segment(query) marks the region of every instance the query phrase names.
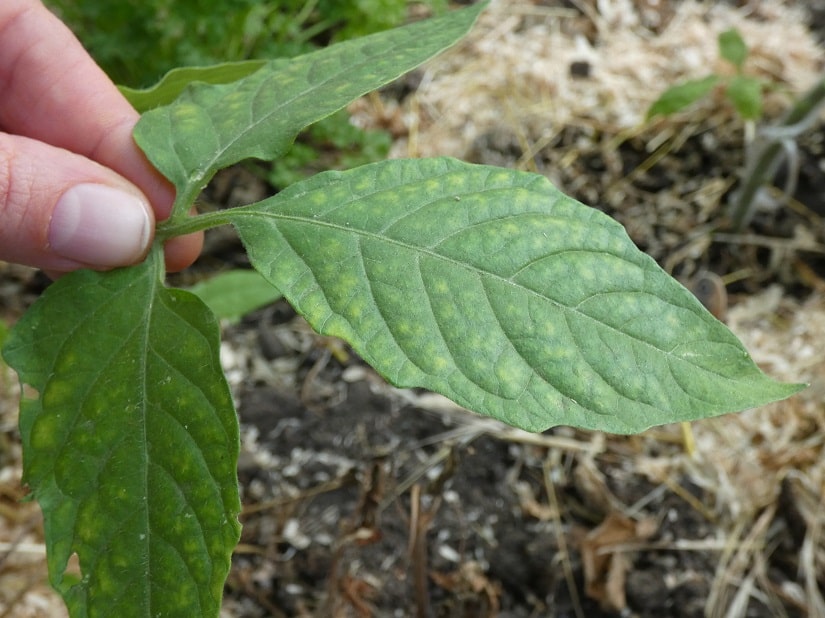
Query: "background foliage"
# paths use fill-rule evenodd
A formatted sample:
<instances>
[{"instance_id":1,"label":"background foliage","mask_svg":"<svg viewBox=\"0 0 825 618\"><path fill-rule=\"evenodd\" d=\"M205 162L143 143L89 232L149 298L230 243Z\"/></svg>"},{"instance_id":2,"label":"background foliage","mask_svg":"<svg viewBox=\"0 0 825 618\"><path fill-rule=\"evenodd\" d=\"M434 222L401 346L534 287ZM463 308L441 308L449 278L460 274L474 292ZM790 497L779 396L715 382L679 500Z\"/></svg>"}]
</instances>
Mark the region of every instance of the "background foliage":
<instances>
[{"instance_id":1,"label":"background foliage","mask_svg":"<svg viewBox=\"0 0 825 618\"><path fill-rule=\"evenodd\" d=\"M409 0L357 0L345 2L329 0L96 0L81 2L74 0L45 0L47 4L71 27L97 61L116 82L135 87L149 86L172 68L189 65L200 65L252 58L290 57L333 42L384 30L404 23L408 14ZM439 13L446 8L447 0L424 0L416 3Z\"/></svg>"},{"instance_id":2,"label":"background foliage","mask_svg":"<svg viewBox=\"0 0 825 618\"><path fill-rule=\"evenodd\" d=\"M410 7L415 4L437 15L447 8L448 0L355 0L344 2L328 0L95 0L80 2L73 0L46 0L47 4L66 22L109 76L117 83L137 88L149 86L175 67L205 65L254 58L292 57L332 43L395 27L407 21ZM342 169L385 158L391 137L384 131L361 131L350 124L347 114L340 113L315 125L302 135L288 155L275 164L267 175L269 183L279 189L322 169Z\"/></svg>"}]
</instances>

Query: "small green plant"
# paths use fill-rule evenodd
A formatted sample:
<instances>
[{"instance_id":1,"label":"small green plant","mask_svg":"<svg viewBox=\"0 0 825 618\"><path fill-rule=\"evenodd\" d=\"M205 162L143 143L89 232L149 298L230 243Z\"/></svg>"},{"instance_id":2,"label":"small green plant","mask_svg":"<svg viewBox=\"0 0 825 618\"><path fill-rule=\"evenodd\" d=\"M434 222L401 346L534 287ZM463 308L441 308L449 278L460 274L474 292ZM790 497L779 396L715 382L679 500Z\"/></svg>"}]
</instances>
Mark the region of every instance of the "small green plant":
<instances>
[{"instance_id":1,"label":"small green plant","mask_svg":"<svg viewBox=\"0 0 825 618\"><path fill-rule=\"evenodd\" d=\"M784 198L790 197L795 190L799 169L799 158L796 140L816 122L825 101L825 79L821 79L813 87L794 101L789 109L774 125L760 128L755 138L747 146L746 164L740 185L731 195L730 208L732 227L740 231L746 227L751 220L758 206L765 202L769 204L777 202L766 195L765 186L772 183L783 162L787 164L787 178L783 191Z\"/></svg>"},{"instance_id":2,"label":"small green plant","mask_svg":"<svg viewBox=\"0 0 825 618\"><path fill-rule=\"evenodd\" d=\"M324 171L260 202L223 211L189 215L196 196L218 170L249 158L272 160L281 157L301 130L425 61L463 37L483 7L478 5L436 19L342 43L284 62L233 65L171 73L155 90L140 93L149 108L136 127L134 137L151 161L178 188L172 215L158 226L155 246L142 264L109 272L75 271L52 284L13 329L2 353L27 387L20 413L25 479L43 510L50 582L64 597L72 616L217 616L233 550L239 538L238 421L219 361L219 330L215 317L195 294L165 286L162 243L172 237L225 224L234 225L256 270L321 334L343 338L394 385L432 389L475 411L534 432L561 424L621 433L748 408L791 395L802 386L776 383L759 370L739 341L686 290L633 245L621 225L559 192L542 176L448 159L388 160L345 171ZM78 559L79 573L66 569L73 555Z\"/></svg>"},{"instance_id":3,"label":"small green plant","mask_svg":"<svg viewBox=\"0 0 825 618\"><path fill-rule=\"evenodd\" d=\"M787 164L788 172L783 194L789 197L795 189L799 165L796 139L810 128L816 120L825 100L825 78L792 103L788 111L773 126L761 127L754 138L746 144L746 160L739 187L731 194L730 213L732 228L740 231L746 227L760 204L775 202L764 193L764 187L773 181L783 162ZM742 73L749 49L737 29L729 29L718 36L719 55L734 67L736 73L730 77L712 74L700 79L690 80L670 87L652 104L647 113L647 120L659 115L671 115L691 105L704 97L719 84L723 85L725 95L743 120L755 121L763 117L763 91L776 85Z\"/></svg>"},{"instance_id":4,"label":"small green plant","mask_svg":"<svg viewBox=\"0 0 825 618\"><path fill-rule=\"evenodd\" d=\"M718 85L722 85L725 95L742 119L755 120L761 117L763 105L763 91L767 85L761 80L744 74L743 69L748 53L747 45L735 28L721 33L718 37L719 56L732 65L735 71L732 76L720 75L714 73L702 78L683 82L666 89L647 111L647 119L660 115L670 115L688 107L706 96Z\"/></svg>"}]
</instances>

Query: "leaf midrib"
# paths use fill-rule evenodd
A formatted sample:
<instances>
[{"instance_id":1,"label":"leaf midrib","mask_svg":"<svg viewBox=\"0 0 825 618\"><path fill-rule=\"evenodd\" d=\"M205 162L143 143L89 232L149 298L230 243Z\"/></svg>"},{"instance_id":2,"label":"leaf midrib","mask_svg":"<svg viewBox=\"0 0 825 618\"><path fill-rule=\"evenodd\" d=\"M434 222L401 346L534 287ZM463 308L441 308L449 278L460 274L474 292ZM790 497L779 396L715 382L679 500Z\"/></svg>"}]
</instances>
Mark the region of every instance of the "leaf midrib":
<instances>
[{"instance_id":1,"label":"leaf midrib","mask_svg":"<svg viewBox=\"0 0 825 618\"><path fill-rule=\"evenodd\" d=\"M145 581L152 582L150 549L152 542L152 532L150 522L150 502L148 494L149 480L149 460L147 427L148 423L148 407L149 395L147 367L149 354L151 347L150 339L151 327L151 321L153 316L159 288L161 284L159 279L155 275L155 269L150 267L144 275L150 277L148 300L146 304L145 318L143 322L144 328L144 337L141 345L140 380L142 391L142 421L140 428L142 435L141 445L143 449L142 456L142 488L145 496L143 514L146 524L145 528L146 536L144 540L147 548L147 557L144 567ZM147 586L149 594L146 603L146 618L152 617L153 613L152 609L153 599L151 592L152 586ZM152 252L148 260L158 260L162 258L157 247L153 247Z\"/></svg>"},{"instance_id":2,"label":"leaf midrib","mask_svg":"<svg viewBox=\"0 0 825 618\"><path fill-rule=\"evenodd\" d=\"M517 287L533 297L552 304L562 312L571 312L584 319L600 325L622 336L635 341L658 353L698 369L734 382L733 378L692 363L688 360L673 353L657 347L653 344L623 331L575 308L564 304L555 299L545 296L506 277L492 272L483 270L471 264L459 261L435 251L362 229L314 218L257 210L246 207L232 212L231 217L236 220L243 217L254 219L258 217L273 219L277 221L288 221L318 227L324 227L340 232L357 235L377 242L389 244L442 261L470 272L479 277L488 277L503 283ZM678 309L689 310L689 308L675 304L666 299L655 297ZM601 251L593 251L589 253L604 253L620 259L624 259L612 253ZM646 291L639 294L648 294Z\"/></svg>"}]
</instances>

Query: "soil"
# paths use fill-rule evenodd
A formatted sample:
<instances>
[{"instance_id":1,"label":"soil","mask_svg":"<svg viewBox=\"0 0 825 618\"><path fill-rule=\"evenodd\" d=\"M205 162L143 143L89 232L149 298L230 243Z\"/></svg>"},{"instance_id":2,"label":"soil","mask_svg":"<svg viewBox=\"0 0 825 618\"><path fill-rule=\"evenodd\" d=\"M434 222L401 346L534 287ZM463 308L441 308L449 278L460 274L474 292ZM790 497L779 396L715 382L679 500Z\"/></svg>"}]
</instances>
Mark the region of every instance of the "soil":
<instances>
[{"instance_id":1,"label":"soil","mask_svg":"<svg viewBox=\"0 0 825 618\"><path fill-rule=\"evenodd\" d=\"M613 617L825 617L825 541L822 388L825 366L819 343L825 322L822 201L825 184L822 161L823 127L815 126L801 145L801 174L795 198L803 207L761 210L745 233L726 231L721 206L742 165L743 137L733 118L695 110L666 126L617 139L621 128L601 120L567 121L546 139L534 133L535 119L526 114L518 128L503 120L466 135L443 130L448 114L430 99L416 138L428 148L477 162L531 168L548 174L564 191L619 218L638 245L697 292L745 341L757 360L779 378L811 381L812 391L792 405L685 426L666 426L627 438L560 427L535 436L469 413L431 392L390 388L341 341L316 336L284 301L261 309L224 328L222 359L235 396L242 428L241 480L243 533L225 589L224 617ZM37 509L20 503L19 448L11 405L0 397L0 542L0 598L0 616L60 616L62 610L44 588L43 556L25 557L21 548L42 544ZM352 106L355 119L394 128L400 149L408 149L415 132L399 118L437 71L428 68L383 91L379 111L373 98ZM571 35L588 36L598 50L600 2L517 2L523 21L513 32L523 34L551 12ZM239 166L219 175L204 195L204 202L220 207L259 199L270 192L252 166ZM31 270L5 265L0 270L0 318L13 321L48 283ZM216 270L248 265L235 237L215 230L198 265L174 280L183 286ZM627 35L665 33L680 4L621 1L643 18ZM654 166L645 166L656 131L672 131L671 150ZM765 1L743 17L761 25L781 3Z\"/></svg>"},{"instance_id":2,"label":"soil","mask_svg":"<svg viewBox=\"0 0 825 618\"><path fill-rule=\"evenodd\" d=\"M296 371L279 381L290 386L242 386L239 409L246 436L240 471L246 507L243 538L228 585L231 606L242 616L577 616L615 616L584 592L581 551L597 536L592 532L620 503L633 510L649 529L645 535L619 521L602 534L618 533L621 543L647 542L652 549L622 553L622 564L594 576L627 578L627 602L637 616L700 616L710 589L720 544L701 552L666 549L665 539L705 542L713 535L713 526L685 500L656 488L643 472L626 468L627 443L603 444L604 439L559 429L525 445L526 436L475 418L422 394L391 390L352 354L342 364L321 343L295 359ZM252 323L262 355L266 356L267 338L293 340L282 333L306 332L299 318L274 325L265 313L247 319L238 332L246 335ZM679 432L674 430L654 439L655 451L681 451ZM704 493L687 479L674 481L700 502ZM795 546L774 555L784 573L792 562L781 566ZM748 616L772 616L770 608L754 608Z\"/></svg>"}]
</instances>

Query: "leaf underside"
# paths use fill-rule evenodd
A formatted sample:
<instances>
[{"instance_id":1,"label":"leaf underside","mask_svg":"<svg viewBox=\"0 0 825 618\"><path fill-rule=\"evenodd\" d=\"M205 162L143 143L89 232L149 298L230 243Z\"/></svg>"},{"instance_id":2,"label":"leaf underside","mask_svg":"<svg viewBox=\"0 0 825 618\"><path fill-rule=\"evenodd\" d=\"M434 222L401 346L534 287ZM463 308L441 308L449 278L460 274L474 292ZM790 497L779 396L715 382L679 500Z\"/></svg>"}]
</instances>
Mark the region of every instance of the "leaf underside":
<instances>
[{"instance_id":1,"label":"leaf underside","mask_svg":"<svg viewBox=\"0 0 825 618\"><path fill-rule=\"evenodd\" d=\"M8 361L37 393L22 400L20 423L24 452L25 479L44 512L50 580L64 598L73 616L218 616L231 553L239 539L239 504L236 467L239 447L237 419L218 359L218 324L199 299L185 291L164 289L158 279L158 251L142 265L107 273L82 271L66 275L50 287L16 326L4 352ZM65 572L72 553L79 557L80 576Z\"/></svg>"},{"instance_id":2,"label":"leaf underside","mask_svg":"<svg viewBox=\"0 0 825 618\"><path fill-rule=\"evenodd\" d=\"M442 159L385 161L346 172L327 172L297 184L268 200L228 212L255 266L320 333L341 337L392 383L402 387L421 386L441 393L470 409L534 432L562 424L620 433L638 432L653 425L700 418L743 409L788 396L801 387L774 382L758 369L736 337L687 291L634 246L620 224L560 193L542 176Z\"/></svg>"},{"instance_id":3,"label":"leaf underside","mask_svg":"<svg viewBox=\"0 0 825 618\"><path fill-rule=\"evenodd\" d=\"M160 106L172 104L190 83L198 82L209 84L224 84L236 81L251 74L267 64L265 60L245 60L201 67L183 67L172 69L156 84L148 88L136 89L124 86L119 86L119 90L134 108L141 113ZM289 62L285 60L279 62Z\"/></svg>"}]
</instances>

